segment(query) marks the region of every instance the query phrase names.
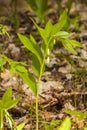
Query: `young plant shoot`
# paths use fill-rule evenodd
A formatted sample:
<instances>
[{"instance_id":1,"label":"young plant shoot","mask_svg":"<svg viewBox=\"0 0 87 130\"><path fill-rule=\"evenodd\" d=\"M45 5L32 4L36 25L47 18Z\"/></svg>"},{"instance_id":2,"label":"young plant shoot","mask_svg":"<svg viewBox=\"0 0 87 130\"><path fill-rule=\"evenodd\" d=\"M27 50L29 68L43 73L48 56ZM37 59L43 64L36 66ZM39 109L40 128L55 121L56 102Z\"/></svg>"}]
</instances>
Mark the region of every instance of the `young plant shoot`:
<instances>
[{"instance_id":1,"label":"young plant shoot","mask_svg":"<svg viewBox=\"0 0 87 130\"><path fill-rule=\"evenodd\" d=\"M13 119L9 113L8 110L14 107L20 100L20 98L13 100L12 99L12 89L10 86L7 91L5 93L0 101L0 130L3 130L4 128L4 118L5 118L7 122L8 122L11 129L12 129L14 125L14 130L22 130L21 127L22 129L24 127L24 123L23 123L18 126L17 127ZM19 128L20 126L20 129Z\"/></svg>"},{"instance_id":2,"label":"young plant shoot","mask_svg":"<svg viewBox=\"0 0 87 130\"><path fill-rule=\"evenodd\" d=\"M29 71L27 75L27 72L23 72L24 76L21 74L19 74L26 83L27 83L26 80L29 80L29 86L36 97L36 130L38 130L38 102L39 90L41 78L45 70L45 64L49 64L49 56L51 52L51 51L56 43L56 38L58 38L62 43L65 49L66 49L70 52L74 54L76 54L76 52L74 48L75 47L82 47L82 46L78 41L72 40L70 38L71 34L63 30L63 28L66 24L67 20L67 14L65 10L60 17L58 23L57 23L53 25L49 20L47 23L44 29L40 27L36 24L34 20L32 20L39 32L40 36L41 36L43 41L42 40L42 44L41 49L39 46L37 42L31 34L29 39L28 37L27 37L21 34L18 34L18 36L20 40L23 44L32 54L32 67L34 71L34 73L37 77L37 81L33 76L32 77Z\"/></svg>"},{"instance_id":3,"label":"young plant shoot","mask_svg":"<svg viewBox=\"0 0 87 130\"><path fill-rule=\"evenodd\" d=\"M45 28L38 26L34 20L32 20L38 30L40 35L42 39L42 43L40 48L37 42L33 36L31 34L29 38L21 34L18 34L18 36L20 40L23 44L32 54L32 67L34 72L33 76L26 68L26 64L22 62L17 62L10 59L4 56L3 58L2 56L2 61L3 61L1 66L3 66L3 63L6 61L4 60L8 61L11 67L11 73L17 72L23 80L29 87L32 91L36 98L36 130L40 129L38 127L39 122L38 117L38 105L39 91L41 78L44 73L45 69L45 65L50 63L50 55L51 51L56 43L56 39L58 38L60 40L64 47L66 49L70 52L74 54L76 54L74 47L82 47L82 46L78 41L72 40L70 39L71 35L71 34L63 30L63 29L67 22L67 13L65 10L60 17L58 23L57 23L53 25L49 20L47 23L45 27ZM69 120L69 118L65 119L68 120ZM68 127L67 130L69 129Z\"/></svg>"}]
</instances>

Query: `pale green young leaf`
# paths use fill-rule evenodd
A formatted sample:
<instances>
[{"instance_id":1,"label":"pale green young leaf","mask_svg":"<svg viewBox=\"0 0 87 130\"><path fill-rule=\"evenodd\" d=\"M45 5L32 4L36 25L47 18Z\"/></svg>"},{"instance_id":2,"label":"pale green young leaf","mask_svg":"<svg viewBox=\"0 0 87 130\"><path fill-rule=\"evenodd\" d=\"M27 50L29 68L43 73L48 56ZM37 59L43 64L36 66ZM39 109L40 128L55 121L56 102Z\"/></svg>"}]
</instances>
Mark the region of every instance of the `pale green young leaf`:
<instances>
[{"instance_id":1,"label":"pale green young leaf","mask_svg":"<svg viewBox=\"0 0 87 130\"><path fill-rule=\"evenodd\" d=\"M72 46L81 47L82 49L82 44L79 42L75 40L71 40L67 39L67 40Z\"/></svg>"},{"instance_id":2,"label":"pale green young leaf","mask_svg":"<svg viewBox=\"0 0 87 130\"><path fill-rule=\"evenodd\" d=\"M20 124L15 128L13 129L16 130L22 130L24 128L25 124L26 123L22 123Z\"/></svg>"},{"instance_id":3,"label":"pale green young leaf","mask_svg":"<svg viewBox=\"0 0 87 130\"><path fill-rule=\"evenodd\" d=\"M65 10L61 15L59 19L58 23L57 23L54 25L52 34L54 35L61 30L62 30L65 25L67 21L67 12Z\"/></svg>"},{"instance_id":4,"label":"pale green young leaf","mask_svg":"<svg viewBox=\"0 0 87 130\"><path fill-rule=\"evenodd\" d=\"M12 87L9 87L5 93L4 94L2 98L3 105L4 104L5 104L9 102L11 100L12 96Z\"/></svg>"},{"instance_id":5,"label":"pale green young leaf","mask_svg":"<svg viewBox=\"0 0 87 130\"><path fill-rule=\"evenodd\" d=\"M35 80L33 76L30 72L23 73L17 70L17 72L19 75L28 86L29 88L30 86L30 88L36 97L37 91L37 85Z\"/></svg>"},{"instance_id":6,"label":"pale green young leaf","mask_svg":"<svg viewBox=\"0 0 87 130\"><path fill-rule=\"evenodd\" d=\"M70 52L74 54L78 54L77 53L74 49L72 45L65 39L61 39L63 45L65 49L66 49Z\"/></svg>"},{"instance_id":7,"label":"pale green young leaf","mask_svg":"<svg viewBox=\"0 0 87 130\"><path fill-rule=\"evenodd\" d=\"M34 39L33 36L30 36L30 38L26 38L28 37L21 35L23 34L18 34L18 36L20 40L27 49L36 55L40 63L42 63L43 56L39 46L38 45Z\"/></svg>"},{"instance_id":8,"label":"pale green young leaf","mask_svg":"<svg viewBox=\"0 0 87 130\"><path fill-rule=\"evenodd\" d=\"M54 36L54 37L63 38L65 39L70 37L72 34L65 31L61 31L57 32Z\"/></svg>"},{"instance_id":9,"label":"pale green young leaf","mask_svg":"<svg viewBox=\"0 0 87 130\"><path fill-rule=\"evenodd\" d=\"M71 126L71 122L69 117L66 117L61 125L57 130L70 130Z\"/></svg>"}]
</instances>

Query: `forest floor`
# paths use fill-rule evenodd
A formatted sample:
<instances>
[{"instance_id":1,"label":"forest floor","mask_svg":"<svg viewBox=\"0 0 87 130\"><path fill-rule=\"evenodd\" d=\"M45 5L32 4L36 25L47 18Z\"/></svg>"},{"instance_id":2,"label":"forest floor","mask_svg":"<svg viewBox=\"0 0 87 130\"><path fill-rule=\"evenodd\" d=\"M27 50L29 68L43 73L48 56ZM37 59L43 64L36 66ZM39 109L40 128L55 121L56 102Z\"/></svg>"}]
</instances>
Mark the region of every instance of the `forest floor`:
<instances>
[{"instance_id":1,"label":"forest floor","mask_svg":"<svg viewBox=\"0 0 87 130\"><path fill-rule=\"evenodd\" d=\"M84 48L78 49L77 47L77 55L73 55L69 53L64 49L60 45L56 44L53 51L52 51L50 64L46 67L46 70L42 78L40 87L39 96L39 122L40 120L39 130L51 130L52 125L49 127L50 122L61 119L61 121L65 118L67 114L64 111L68 109L73 110L78 110L83 112L87 112L87 6L83 3L78 2L78 5L73 4L73 6L70 12L71 16L71 18L76 16L76 11L79 16L80 16L77 22L78 22L79 25L77 29L72 24L71 29L75 33L74 38L80 41L83 47ZM18 105L14 108L10 110L10 114L11 113L13 118L18 125L21 122L25 122L25 125L24 130L35 130L35 98L28 86L24 83L20 77L16 74L12 76L8 68L3 72L1 72L0 85L0 97L3 97L2 96L9 86L12 86L13 90L13 98L22 97L22 99ZM30 19L30 17L34 18L37 24L40 24L40 22L36 16L32 13L30 12L26 12L28 13L18 13L18 17L20 22L19 26L17 30L15 28L15 23L13 19L12 20L5 17L1 19L1 23L7 25L8 32L10 36L10 39L6 36L0 36L0 53L4 54L10 58L17 61L23 61L29 65L29 69L31 69L31 62L30 58L31 58L30 54L28 52L20 42L17 37L17 33L16 32L28 35L31 33L35 36L36 31L35 27ZM48 15L48 19L49 19L54 23L56 23L59 17L56 7L57 6L55 6L49 11ZM87 124L87 120L78 123L75 118L72 118L73 122L74 122L71 130L75 130L78 129L82 130L84 125ZM41 39L38 36L37 40L39 43ZM9 129L6 122L6 129L8 130ZM54 4L55 5L55 1Z\"/></svg>"}]
</instances>

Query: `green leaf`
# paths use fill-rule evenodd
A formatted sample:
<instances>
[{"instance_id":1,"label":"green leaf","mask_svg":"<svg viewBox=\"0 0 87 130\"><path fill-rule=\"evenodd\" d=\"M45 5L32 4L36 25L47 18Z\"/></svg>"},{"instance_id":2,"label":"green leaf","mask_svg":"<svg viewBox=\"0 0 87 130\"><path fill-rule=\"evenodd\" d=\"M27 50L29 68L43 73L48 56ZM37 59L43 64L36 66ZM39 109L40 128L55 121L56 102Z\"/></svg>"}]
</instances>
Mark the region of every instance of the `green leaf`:
<instances>
[{"instance_id":1,"label":"green leaf","mask_svg":"<svg viewBox=\"0 0 87 130\"><path fill-rule=\"evenodd\" d=\"M39 46L38 45L33 37L34 36L30 36L30 39L25 36L21 35L23 34L18 34L18 36L20 40L24 45L27 49L37 56L38 59L41 64L42 62L43 56Z\"/></svg>"},{"instance_id":2,"label":"green leaf","mask_svg":"<svg viewBox=\"0 0 87 130\"><path fill-rule=\"evenodd\" d=\"M0 67L2 71L4 68L5 67L3 67L6 62L5 58L4 57L0 57Z\"/></svg>"},{"instance_id":3,"label":"green leaf","mask_svg":"<svg viewBox=\"0 0 87 130\"><path fill-rule=\"evenodd\" d=\"M79 112L81 111L77 111L73 110L75 111L69 110L65 110L65 112L71 115L76 117L80 120L82 120L87 117L87 113Z\"/></svg>"},{"instance_id":4,"label":"green leaf","mask_svg":"<svg viewBox=\"0 0 87 130\"><path fill-rule=\"evenodd\" d=\"M65 39L70 37L72 34L69 33L64 31L60 31L54 35L54 37L63 38Z\"/></svg>"},{"instance_id":5,"label":"green leaf","mask_svg":"<svg viewBox=\"0 0 87 130\"><path fill-rule=\"evenodd\" d=\"M10 101L12 97L12 87L9 87L5 93L2 98L3 105L4 105Z\"/></svg>"},{"instance_id":6,"label":"green leaf","mask_svg":"<svg viewBox=\"0 0 87 130\"><path fill-rule=\"evenodd\" d=\"M49 20L47 23L45 27L46 28L43 28L39 27L33 19L31 19L35 25L39 32L41 36L44 41L44 43L47 47L48 46L49 40L49 38L50 40L52 36L53 26L52 24Z\"/></svg>"},{"instance_id":7,"label":"green leaf","mask_svg":"<svg viewBox=\"0 0 87 130\"><path fill-rule=\"evenodd\" d=\"M57 130L70 130L71 126L71 122L69 117L66 117L62 124L61 125Z\"/></svg>"},{"instance_id":8,"label":"green leaf","mask_svg":"<svg viewBox=\"0 0 87 130\"><path fill-rule=\"evenodd\" d=\"M34 71L37 76L40 76L40 72L41 66L36 56L33 54L32 57L32 66Z\"/></svg>"},{"instance_id":9,"label":"green leaf","mask_svg":"<svg viewBox=\"0 0 87 130\"><path fill-rule=\"evenodd\" d=\"M45 29L45 36L46 38L50 38L51 36L51 34L53 30L52 31L53 27L53 26L51 22L49 20L46 25L44 31Z\"/></svg>"},{"instance_id":10,"label":"green leaf","mask_svg":"<svg viewBox=\"0 0 87 130\"><path fill-rule=\"evenodd\" d=\"M61 30L62 30L65 25L67 21L67 12L65 10L61 15L59 19L58 23L55 24L53 28L53 33L52 34L54 35Z\"/></svg>"},{"instance_id":11,"label":"green leaf","mask_svg":"<svg viewBox=\"0 0 87 130\"><path fill-rule=\"evenodd\" d=\"M83 130L87 130L87 126L83 128L85 129Z\"/></svg>"},{"instance_id":12,"label":"green leaf","mask_svg":"<svg viewBox=\"0 0 87 130\"><path fill-rule=\"evenodd\" d=\"M72 46L81 47L82 49L82 44L79 42L75 40L71 40L67 39L67 40Z\"/></svg>"},{"instance_id":13,"label":"green leaf","mask_svg":"<svg viewBox=\"0 0 87 130\"><path fill-rule=\"evenodd\" d=\"M5 115L4 113L7 123L8 122L11 129L12 129L13 121L12 117L11 116L7 110L4 111Z\"/></svg>"},{"instance_id":14,"label":"green leaf","mask_svg":"<svg viewBox=\"0 0 87 130\"><path fill-rule=\"evenodd\" d=\"M32 21L38 30L41 36L44 41L45 44L47 44L46 33L45 29L42 28L37 25L35 21L31 18Z\"/></svg>"},{"instance_id":15,"label":"green leaf","mask_svg":"<svg viewBox=\"0 0 87 130\"><path fill-rule=\"evenodd\" d=\"M36 97L37 91L37 85L35 80L33 76L30 72L22 73L21 72L17 70L17 72L23 80L30 88Z\"/></svg>"},{"instance_id":16,"label":"green leaf","mask_svg":"<svg viewBox=\"0 0 87 130\"><path fill-rule=\"evenodd\" d=\"M15 105L16 107L16 105L20 100L22 98L20 98L13 100L9 100L7 103L3 104L3 109L6 110L13 108Z\"/></svg>"},{"instance_id":17,"label":"green leaf","mask_svg":"<svg viewBox=\"0 0 87 130\"><path fill-rule=\"evenodd\" d=\"M24 128L25 124L26 123L21 123L21 124L17 126L14 130L22 130Z\"/></svg>"},{"instance_id":18,"label":"green leaf","mask_svg":"<svg viewBox=\"0 0 87 130\"><path fill-rule=\"evenodd\" d=\"M10 72L12 76L16 71L15 68L14 69L11 65Z\"/></svg>"},{"instance_id":19,"label":"green leaf","mask_svg":"<svg viewBox=\"0 0 87 130\"><path fill-rule=\"evenodd\" d=\"M69 41L65 39L61 39L62 43L65 48L66 49L70 52L74 54L78 54L77 53L74 49L70 43L71 42L67 42Z\"/></svg>"},{"instance_id":20,"label":"green leaf","mask_svg":"<svg viewBox=\"0 0 87 130\"><path fill-rule=\"evenodd\" d=\"M0 111L3 107L3 103L1 99L0 102Z\"/></svg>"},{"instance_id":21,"label":"green leaf","mask_svg":"<svg viewBox=\"0 0 87 130\"><path fill-rule=\"evenodd\" d=\"M53 130L60 124L60 120L54 120L49 123L47 122L44 123L45 129L46 130Z\"/></svg>"},{"instance_id":22,"label":"green leaf","mask_svg":"<svg viewBox=\"0 0 87 130\"><path fill-rule=\"evenodd\" d=\"M8 61L11 67L10 72L12 74L14 74L16 71L17 70L23 73L23 72L27 72L26 66L28 66L24 63L22 62L18 62L11 60L13 61Z\"/></svg>"},{"instance_id":23,"label":"green leaf","mask_svg":"<svg viewBox=\"0 0 87 130\"><path fill-rule=\"evenodd\" d=\"M17 64L15 67L16 71L18 71L22 73L27 73L28 70L24 67L26 66L22 66L21 64Z\"/></svg>"},{"instance_id":24,"label":"green leaf","mask_svg":"<svg viewBox=\"0 0 87 130\"><path fill-rule=\"evenodd\" d=\"M37 10L37 6L35 0L26 0L26 1L34 12L35 11Z\"/></svg>"},{"instance_id":25,"label":"green leaf","mask_svg":"<svg viewBox=\"0 0 87 130\"><path fill-rule=\"evenodd\" d=\"M35 40L33 36L31 34L30 36L30 41L34 44L34 48L37 52L36 55L40 63L42 64L43 56L42 52L38 44ZM34 54L35 54L35 53L34 52Z\"/></svg>"},{"instance_id":26,"label":"green leaf","mask_svg":"<svg viewBox=\"0 0 87 130\"><path fill-rule=\"evenodd\" d=\"M51 51L56 43L56 40L52 38L49 43L49 48Z\"/></svg>"}]
</instances>

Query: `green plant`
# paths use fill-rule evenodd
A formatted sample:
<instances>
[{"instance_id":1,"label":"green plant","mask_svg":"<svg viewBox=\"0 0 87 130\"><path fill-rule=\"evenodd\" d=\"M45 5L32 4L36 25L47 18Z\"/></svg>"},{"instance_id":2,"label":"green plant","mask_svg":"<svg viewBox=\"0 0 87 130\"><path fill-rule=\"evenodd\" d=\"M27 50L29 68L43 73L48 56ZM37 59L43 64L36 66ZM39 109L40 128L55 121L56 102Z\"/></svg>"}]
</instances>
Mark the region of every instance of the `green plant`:
<instances>
[{"instance_id":1,"label":"green plant","mask_svg":"<svg viewBox=\"0 0 87 130\"><path fill-rule=\"evenodd\" d=\"M8 122L11 129L12 130L12 129L14 125L14 130L22 130L25 124L23 123L22 123L19 125L17 127L13 119L9 113L8 110L14 107L20 100L20 98L13 100L12 99L12 89L10 86L7 91L5 93L0 101L0 130L3 130L4 128L4 118L5 118L7 122ZM7 35L9 38L9 35L7 31L7 26L0 24L0 35ZM3 72L4 70L4 66L7 60L7 58L6 57L2 57L1 55L0 60L0 68Z\"/></svg>"},{"instance_id":2,"label":"green plant","mask_svg":"<svg viewBox=\"0 0 87 130\"><path fill-rule=\"evenodd\" d=\"M65 110L66 113L71 115L71 116L75 117L75 121L74 121L78 127L79 129L83 129L86 130L87 128L87 124L86 127L84 122L87 118L87 113L86 112L82 112L75 110L71 111L73 110Z\"/></svg>"},{"instance_id":3,"label":"green plant","mask_svg":"<svg viewBox=\"0 0 87 130\"><path fill-rule=\"evenodd\" d=\"M20 98L13 100L12 99L12 89L10 86L7 91L5 93L0 101L0 130L3 130L4 128L4 118L6 118L6 120L9 124L10 128L12 129L14 125L15 129L13 130L22 130L20 129L22 128L18 129L19 127L16 128L16 126L13 119L12 118L8 111L10 109L14 107L20 100ZM22 127L21 123L20 126Z\"/></svg>"},{"instance_id":4,"label":"green plant","mask_svg":"<svg viewBox=\"0 0 87 130\"><path fill-rule=\"evenodd\" d=\"M45 1L41 0L26 0L26 1L29 5L34 13L42 20L44 20L48 10L48 0L43 0Z\"/></svg>"},{"instance_id":5,"label":"green plant","mask_svg":"<svg viewBox=\"0 0 87 130\"><path fill-rule=\"evenodd\" d=\"M36 130L38 130L38 121L39 123L38 116L38 106L39 90L41 78L44 73L45 69L45 65L50 63L50 55L51 51L56 43L56 39L58 38L62 43L65 48L70 52L74 54L76 54L76 52L74 48L75 46L80 47L82 47L82 45L78 42L74 40L72 40L69 38L73 35L65 31L63 31L63 27L64 27L67 21L67 13L65 10L60 17L58 23L57 23L53 25L49 20L47 23L44 29L40 27L32 20L34 23L39 32L41 37L42 37L43 41L42 40L41 49L39 46L37 42L31 34L29 38L21 34L18 34L18 36L20 40L23 44L32 54L32 67L34 71L34 74L30 73L26 67L28 66L22 62L17 62L10 59L4 56L2 56L2 61L3 61L1 66L3 66L3 63L6 61L8 61L11 67L11 73L14 73L16 71L27 85L29 86L36 98Z\"/></svg>"},{"instance_id":6,"label":"green plant","mask_svg":"<svg viewBox=\"0 0 87 130\"><path fill-rule=\"evenodd\" d=\"M6 26L2 24L0 24L0 35L5 35L9 36L8 32L7 31L7 26Z\"/></svg>"},{"instance_id":7,"label":"green plant","mask_svg":"<svg viewBox=\"0 0 87 130\"><path fill-rule=\"evenodd\" d=\"M32 78L34 85L30 85L36 97L36 130L38 130L38 103L39 89L41 78L44 72L45 68L45 64L49 64L49 60L50 60L49 58L51 51L53 48L55 44L55 40L57 37L61 41L63 45L66 49L74 54L76 54L76 52L73 47L74 46L82 47L80 43L74 40L70 40L69 38L71 35L70 33L63 31L61 31L65 24L66 24L67 20L67 15L66 11L64 11L60 18L58 23L54 25L49 21L47 23L44 29L40 27L33 21L41 36L43 40L43 43L41 49L40 48L32 35L30 35L30 38L27 38L27 37L20 34L18 34L18 36L21 41L28 50L32 52L32 63L34 64L32 64L35 75L37 75L37 83L33 76ZM23 78L24 78L21 74L20 76Z\"/></svg>"},{"instance_id":8,"label":"green plant","mask_svg":"<svg viewBox=\"0 0 87 130\"><path fill-rule=\"evenodd\" d=\"M71 29L74 29L78 31L80 27L79 26L78 19L79 21L80 17L78 13L78 11L75 16L71 18L72 14L70 14L70 11L72 7L73 2L77 3L76 2L76 0L68 0L66 4L66 8L68 13L68 20L67 21L69 22L67 22L65 27L64 30L68 30L67 31ZM58 11L60 15L61 13L66 9L62 7L62 0L56 0L58 7Z\"/></svg>"},{"instance_id":9,"label":"green plant","mask_svg":"<svg viewBox=\"0 0 87 130\"><path fill-rule=\"evenodd\" d=\"M80 120L82 120L86 118L87 117L87 113L84 113L79 111L73 110L74 111L70 110L65 110L66 113L76 117Z\"/></svg>"},{"instance_id":10,"label":"green plant","mask_svg":"<svg viewBox=\"0 0 87 130\"><path fill-rule=\"evenodd\" d=\"M66 117L59 128L56 130L70 130L71 126L71 121L69 117Z\"/></svg>"},{"instance_id":11,"label":"green plant","mask_svg":"<svg viewBox=\"0 0 87 130\"><path fill-rule=\"evenodd\" d=\"M60 125L60 120L54 120L49 123L50 122L43 122L44 129L47 130L52 130L57 127L58 127L59 123Z\"/></svg>"},{"instance_id":12,"label":"green plant","mask_svg":"<svg viewBox=\"0 0 87 130\"><path fill-rule=\"evenodd\" d=\"M14 130L22 130L23 129L25 124L23 123L21 123L21 124L17 126Z\"/></svg>"}]
</instances>

